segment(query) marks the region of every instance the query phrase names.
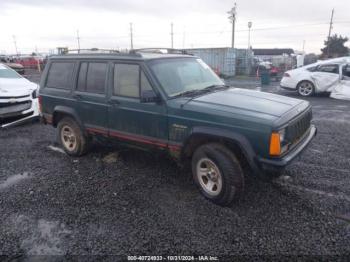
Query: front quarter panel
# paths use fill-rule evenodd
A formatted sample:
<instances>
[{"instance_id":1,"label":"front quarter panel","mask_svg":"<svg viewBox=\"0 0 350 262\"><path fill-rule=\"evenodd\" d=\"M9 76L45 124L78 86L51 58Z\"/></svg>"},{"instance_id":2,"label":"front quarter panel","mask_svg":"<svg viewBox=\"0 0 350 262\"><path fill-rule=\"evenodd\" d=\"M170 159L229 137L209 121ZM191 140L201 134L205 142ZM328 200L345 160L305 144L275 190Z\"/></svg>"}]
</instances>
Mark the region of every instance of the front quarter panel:
<instances>
[{"instance_id":1,"label":"front quarter panel","mask_svg":"<svg viewBox=\"0 0 350 262\"><path fill-rule=\"evenodd\" d=\"M259 153L259 155L264 156L268 153L268 148L269 138L272 130L271 126L263 124L241 116L241 118L237 117L231 113L212 111L202 111L197 108L188 109L184 109L182 105L186 102L182 101L168 100L168 117L169 139L170 144L177 144L181 146L185 145L188 138L200 130L209 130L208 135L212 135L214 136L219 133L225 133L228 138L241 137L248 141L255 154ZM212 131L212 133L210 130L216 130L216 132Z\"/></svg>"}]
</instances>

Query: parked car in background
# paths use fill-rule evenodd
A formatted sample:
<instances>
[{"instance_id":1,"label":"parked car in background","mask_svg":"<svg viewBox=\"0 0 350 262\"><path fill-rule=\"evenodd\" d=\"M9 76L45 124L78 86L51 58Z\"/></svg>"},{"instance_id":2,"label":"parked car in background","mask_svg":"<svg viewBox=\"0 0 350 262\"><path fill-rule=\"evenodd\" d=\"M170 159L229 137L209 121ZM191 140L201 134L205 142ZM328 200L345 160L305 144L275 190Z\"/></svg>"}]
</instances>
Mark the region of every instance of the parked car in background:
<instances>
[{"instance_id":1,"label":"parked car in background","mask_svg":"<svg viewBox=\"0 0 350 262\"><path fill-rule=\"evenodd\" d=\"M43 66L43 62L44 58L40 56L21 56L17 58L16 59L16 63L22 64L21 65L25 68L34 69L38 69L39 65L42 70Z\"/></svg>"},{"instance_id":2,"label":"parked car in background","mask_svg":"<svg viewBox=\"0 0 350 262\"><path fill-rule=\"evenodd\" d=\"M37 93L38 85L29 81L20 75L12 69L6 65L0 63L0 127L4 127L18 123L39 116L39 112L38 103Z\"/></svg>"},{"instance_id":3,"label":"parked car in background","mask_svg":"<svg viewBox=\"0 0 350 262\"><path fill-rule=\"evenodd\" d=\"M316 63L285 72L281 81L280 86L285 89L290 90L297 91L299 95L306 97L311 96L317 93L327 92L331 93L340 80L340 73L343 67L348 63L350 63L350 57L341 58L333 59Z\"/></svg>"},{"instance_id":4,"label":"parked car in background","mask_svg":"<svg viewBox=\"0 0 350 262\"><path fill-rule=\"evenodd\" d=\"M24 75L25 71L24 66L18 63L15 63L13 58L3 55L1 55L0 58L0 63L6 64L8 66L14 70L18 73L22 75Z\"/></svg>"},{"instance_id":5,"label":"parked car in background","mask_svg":"<svg viewBox=\"0 0 350 262\"><path fill-rule=\"evenodd\" d=\"M66 153L73 156L79 156L86 153L93 138L102 137L105 143L110 144L113 140L128 146L151 150L157 149L167 152L181 164L190 163L194 180L202 194L207 198L220 205L229 205L244 192L245 175L253 175L265 179L271 179L280 175L282 170L306 148L316 134L316 127L311 123L312 111L309 102L292 98L251 90L247 90L226 86L212 70L198 57L180 54L143 53L141 50L126 54L87 54L54 56L50 58L41 79L39 92L43 121L56 127L61 144ZM253 172L243 172L249 169Z\"/></svg>"}]
</instances>

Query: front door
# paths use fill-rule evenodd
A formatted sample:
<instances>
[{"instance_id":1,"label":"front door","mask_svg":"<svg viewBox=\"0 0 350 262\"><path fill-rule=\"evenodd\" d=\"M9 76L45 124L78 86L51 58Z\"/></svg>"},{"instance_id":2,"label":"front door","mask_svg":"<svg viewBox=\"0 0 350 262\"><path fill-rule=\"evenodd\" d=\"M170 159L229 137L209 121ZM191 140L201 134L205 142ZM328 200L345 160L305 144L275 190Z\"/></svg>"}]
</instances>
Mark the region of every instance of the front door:
<instances>
[{"instance_id":1,"label":"front door","mask_svg":"<svg viewBox=\"0 0 350 262\"><path fill-rule=\"evenodd\" d=\"M107 124L108 106L106 96L107 92L106 91L108 71L108 63L104 62L86 61L80 62L77 79L76 86L73 97L77 100L78 107L77 109L79 116L83 123L87 131L94 133L99 133L107 135Z\"/></svg>"},{"instance_id":2,"label":"front door","mask_svg":"<svg viewBox=\"0 0 350 262\"><path fill-rule=\"evenodd\" d=\"M339 81L339 65L337 64L325 64L319 66L316 71L311 73L311 77L316 85L316 88L318 92L331 92L334 87Z\"/></svg>"},{"instance_id":3,"label":"front door","mask_svg":"<svg viewBox=\"0 0 350 262\"><path fill-rule=\"evenodd\" d=\"M167 116L166 106L164 102L141 103L140 98L142 91L153 90L152 86L147 75L140 64L136 63L115 63L113 66L113 76L111 81L112 87L110 91L110 104L108 112L109 130L109 135L120 140L138 145L162 148L166 148L168 143Z\"/></svg>"}]
</instances>

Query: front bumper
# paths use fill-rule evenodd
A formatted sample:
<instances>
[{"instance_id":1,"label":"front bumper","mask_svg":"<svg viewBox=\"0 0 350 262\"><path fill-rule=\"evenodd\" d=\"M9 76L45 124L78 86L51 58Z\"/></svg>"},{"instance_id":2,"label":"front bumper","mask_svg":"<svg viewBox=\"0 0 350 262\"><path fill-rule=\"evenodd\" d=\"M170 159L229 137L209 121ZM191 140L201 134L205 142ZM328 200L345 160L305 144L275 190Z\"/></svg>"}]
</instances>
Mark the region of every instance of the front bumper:
<instances>
[{"instance_id":1,"label":"front bumper","mask_svg":"<svg viewBox=\"0 0 350 262\"><path fill-rule=\"evenodd\" d=\"M0 111L0 127L8 127L39 116L39 112L38 99L36 98L32 98L30 95L16 98L1 98L0 101L1 106Z\"/></svg>"},{"instance_id":2,"label":"front bumper","mask_svg":"<svg viewBox=\"0 0 350 262\"><path fill-rule=\"evenodd\" d=\"M293 149L284 156L280 158L269 159L263 158L258 157L258 164L260 168L263 172L267 172L280 171L282 170L301 154L302 152L309 144L316 135L317 133L317 128L313 125L311 125L308 135L301 140Z\"/></svg>"}]
</instances>

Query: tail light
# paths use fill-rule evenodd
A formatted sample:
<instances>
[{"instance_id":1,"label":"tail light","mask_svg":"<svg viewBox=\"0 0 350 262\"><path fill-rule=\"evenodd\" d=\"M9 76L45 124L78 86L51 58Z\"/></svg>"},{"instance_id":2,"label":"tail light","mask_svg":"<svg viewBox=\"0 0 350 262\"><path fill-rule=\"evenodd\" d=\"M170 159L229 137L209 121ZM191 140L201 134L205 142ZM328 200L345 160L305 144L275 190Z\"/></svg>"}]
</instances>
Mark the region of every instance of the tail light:
<instances>
[{"instance_id":1,"label":"tail light","mask_svg":"<svg viewBox=\"0 0 350 262\"><path fill-rule=\"evenodd\" d=\"M39 112L42 113L42 96L39 95L38 98L39 108Z\"/></svg>"},{"instance_id":2,"label":"tail light","mask_svg":"<svg viewBox=\"0 0 350 262\"><path fill-rule=\"evenodd\" d=\"M286 77L290 77L290 74L288 73L284 73L284 75L282 76Z\"/></svg>"}]
</instances>

